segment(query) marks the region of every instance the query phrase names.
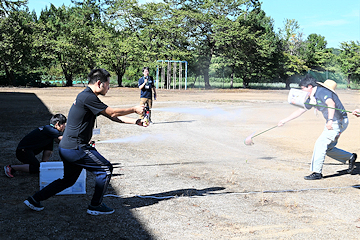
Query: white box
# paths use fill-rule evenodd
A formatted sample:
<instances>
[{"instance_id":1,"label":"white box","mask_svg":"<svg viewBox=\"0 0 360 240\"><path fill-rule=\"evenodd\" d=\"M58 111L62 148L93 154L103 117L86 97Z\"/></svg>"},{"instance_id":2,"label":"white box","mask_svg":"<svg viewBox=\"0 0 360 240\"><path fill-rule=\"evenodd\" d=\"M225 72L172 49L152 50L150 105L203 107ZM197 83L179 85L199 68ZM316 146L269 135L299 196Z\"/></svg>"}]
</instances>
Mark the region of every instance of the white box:
<instances>
[{"instance_id":1,"label":"white box","mask_svg":"<svg viewBox=\"0 0 360 240\"><path fill-rule=\"evenodd\" d=\"M58 178L63 178L63 163L62 161L60 162L44 162L40 163L40 178L39 176L40 182L40 190L55 180L60 179ZM74 185L68 188L57 194L55 195L77 194L86 194L86 171L87 170L83 169L79 177Z\"/></svg>"}]
</instances>

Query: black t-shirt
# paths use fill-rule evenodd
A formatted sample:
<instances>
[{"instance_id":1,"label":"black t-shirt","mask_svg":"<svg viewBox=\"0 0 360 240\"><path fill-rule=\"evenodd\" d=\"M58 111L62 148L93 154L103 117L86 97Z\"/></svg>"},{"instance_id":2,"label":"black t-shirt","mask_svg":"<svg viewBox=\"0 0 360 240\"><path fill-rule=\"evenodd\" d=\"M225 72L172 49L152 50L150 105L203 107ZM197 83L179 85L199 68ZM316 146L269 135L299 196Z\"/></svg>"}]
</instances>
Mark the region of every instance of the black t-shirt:
<instances>
[{"instance_id":1,"label":"black t-shirt","mask_svg":"<svg viewBox=\"0 0 360 240\"><path fill-rule=\"evenodd\" d=\"M95 121L96 117L101 111L105 110L108 106L101 101L89 87L88 87L80 93L79 93L75 101L71 107L68 116L67 124L64 133L63 137L59 145L59 147L67 149L76 149L80 146L84 146L88 144L91 139L93 131Z\"/></svg>"},{"instance_id":2,"label":"black t-shirt","mask_svg":"<svg viewBox=\"0 0 360 240\"><path fill-rule=\"evenodd\" d=\"M28 134L22 139L18 145L17 149L30 149L34 150L39 149L45 149L45 147L51 144L53 144L53 140L58 137L61 136L61 132L49 125L46 125L35 129Z\"/></svg>"}]
</instances>

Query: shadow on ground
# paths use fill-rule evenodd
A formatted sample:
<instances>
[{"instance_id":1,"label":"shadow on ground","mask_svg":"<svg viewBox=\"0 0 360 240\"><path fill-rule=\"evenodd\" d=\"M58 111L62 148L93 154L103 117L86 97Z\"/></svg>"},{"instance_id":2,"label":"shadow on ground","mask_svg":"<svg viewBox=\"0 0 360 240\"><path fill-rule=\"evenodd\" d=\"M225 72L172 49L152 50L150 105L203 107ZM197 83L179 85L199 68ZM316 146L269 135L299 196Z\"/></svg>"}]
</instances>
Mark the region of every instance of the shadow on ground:
<instances>
[{"instance_id":1,"label":"shadow on ground","mask_svg":"<svg viewBox=\"0 0 360 240\"><path fill-rule=\"evenodd\" d=\"M39 189L39 179L38 175L32 175L24 173L17 173L16 177L9 179L2 172L0 176L1 183L0 188L1 195L0 202L0 207L1 211L0 218L1 225L0 232L0 239L151 239L153 238L127 207L117 207L115 214L104 216L91 216L86 213L87 205L90 201L93 192L94 184L94 178L92 174L88 174L87 183L87 194L83 195L69 195L55 196L43 202L45 209L40 212L35 212L27 208L23 203L25 199ZM48 124L52 114L41 100L34 93L24 93L0 92L0 124L0 151L1 149L0 161L1 169L8 164L21 164L15 157L15 151L18 143L24 136L35 128L41 126ZM58 145L54 144L54 155L56 155ZM115 191L109 185L109 192Z\"/></svg>"}]
</instances>

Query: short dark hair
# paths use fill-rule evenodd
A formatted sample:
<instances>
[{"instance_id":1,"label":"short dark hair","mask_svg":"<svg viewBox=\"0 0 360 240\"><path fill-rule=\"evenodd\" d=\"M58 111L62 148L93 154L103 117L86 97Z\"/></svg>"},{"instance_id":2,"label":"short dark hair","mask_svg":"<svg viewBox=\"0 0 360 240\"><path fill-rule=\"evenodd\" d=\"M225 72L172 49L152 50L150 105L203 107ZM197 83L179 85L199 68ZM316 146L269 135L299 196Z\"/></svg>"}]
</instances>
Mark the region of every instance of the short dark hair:
<instances>
[{"instance_id":1,"label":"short dark hair","mask_svg":"<svg viewBox=\"0 0 360 240\"><path fill-rule=\"evenodd\" d=\"M110 73L107 70L100 68L91 70L88 76L88 84L93 84L97 81L99 80L103 83L108 81L108 77L110 77Z\"/></svg>"},{"instance_id":2,"label":"short dark hair","mask_svg":"<svg viewBox=\"0 0 360 240\"><path fill-rule=\"evenodd\" d=\"M309 74L308 74L302 79L301 80L299 84L299 87L308 87L310 84L313 88L314 87L318 85L316 82L316 79Z\"/></svg>"},{"instance_id":3,"label":"short dark hair","mask_svg":"<svg viewBox=\"0 0 360 240\"><path fill-rule=\"evenodd\" d=\"M145 69L146 70L150 71L149 68L150 67L143 67L142 71L143 73Z\"/></svg>"},{"instance_id":4,"label":"short dark hair","mask_svg":"<svg viewBox=\"0 0 360 240\"><path fill-rule=\"evenodd\" d=\"M50 124L52 125L56 125L57 122L60 125L65 124L67 120L65 116L62 114L55 114L50 120Z\"/></svg>"}]
</instances>

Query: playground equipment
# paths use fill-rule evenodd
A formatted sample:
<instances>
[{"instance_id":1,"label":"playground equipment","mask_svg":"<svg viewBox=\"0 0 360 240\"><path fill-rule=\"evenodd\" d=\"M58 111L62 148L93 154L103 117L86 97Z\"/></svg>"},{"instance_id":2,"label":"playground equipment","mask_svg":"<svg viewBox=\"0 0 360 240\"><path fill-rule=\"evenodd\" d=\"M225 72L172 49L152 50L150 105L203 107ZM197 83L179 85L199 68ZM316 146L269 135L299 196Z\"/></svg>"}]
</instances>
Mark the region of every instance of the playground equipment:
<instances>
[{"instance_id":1,"label":"playground equipment","mask_svg":"<svg viewBox=\"0 0 360 240\"><path fill-rule=\"evenodd\" d=\"M187 65L188 65L187 61L167 60L157 60L157 62L161 63L161 66L157 65L156 76L156 87L158 90L159 86L159 74L161 69L161 77L160 86L161 88L170 89L172 84L172 88L175 89L177 84L179 85L178 86L179 90L182 89L182 80L184 75L185 78L185 91L187 88ZM183 75L183 73L183 63L185 66L185 71ZM178 83L177 82L177 65L178 67ZM171 67L173 71L171 75ZM165 75L165 71L166 69L166 73ZM166 78L165 80L165 76L166 74Z\"/></svg>"}]
</instances>

